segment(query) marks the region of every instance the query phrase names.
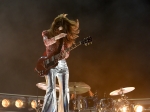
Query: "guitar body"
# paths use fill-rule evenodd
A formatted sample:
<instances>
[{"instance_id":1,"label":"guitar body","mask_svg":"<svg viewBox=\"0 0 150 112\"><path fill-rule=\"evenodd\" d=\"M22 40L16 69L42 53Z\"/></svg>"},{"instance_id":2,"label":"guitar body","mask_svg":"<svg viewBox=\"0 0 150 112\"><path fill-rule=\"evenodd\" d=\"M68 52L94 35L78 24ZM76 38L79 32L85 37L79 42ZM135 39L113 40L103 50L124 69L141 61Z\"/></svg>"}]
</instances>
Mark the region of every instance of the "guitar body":
<instances>
[{"instance_id":1,"label":"guitar body","mask_svg":"<svg viewBox=\"0 0 150 112\"><path fill-rule=\"evenodd\" d=\"M55 53L56 54L52 53L50 56L46 57L48 56L43 56L39 58L36 66L35 69L40 76L42 77L48 74L49 70L52 68L53 68L58 65L58 60L62 59L61 58L61 53L57 53L59 52ZM71 47L65 50L67 52L68 52L83 44L87 46L87 45L92 44L92 39L90 36L85 38L81 41L79 41L79 43L74 45L74 46Z\"/></svg>"},{"instance_id":2,"label":"guitar body","mask_svg":"<svg viewBox=\"0 0 150 112\"><path fill-rule=\"evenodd\" d=\"M58 62L53 59L53 57L52 57L43 56L39 58L36 66L35 69L40 76L42 77L48 74L49 70L54 67L58 65Z\"/></svg>"}]
</instances>

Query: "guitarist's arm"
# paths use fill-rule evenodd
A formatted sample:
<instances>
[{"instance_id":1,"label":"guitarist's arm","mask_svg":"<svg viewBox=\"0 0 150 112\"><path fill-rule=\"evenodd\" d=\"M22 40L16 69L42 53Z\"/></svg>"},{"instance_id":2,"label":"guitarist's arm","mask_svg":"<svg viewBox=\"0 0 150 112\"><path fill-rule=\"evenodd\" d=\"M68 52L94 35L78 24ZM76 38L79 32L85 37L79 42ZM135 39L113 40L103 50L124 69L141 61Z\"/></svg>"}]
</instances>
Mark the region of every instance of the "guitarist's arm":
<instances>
[{"instance_id":1,"label":"guitarist's arm","mask_svg":"<svg viewBox=\"0 0 150 112\"><path fill-rule=\"evenodd\" d=\"M66 36L68 34L62 33L61 33L58 35L49 39L49 32L46 30L42 32L42 35L45 46L49 46L55 43L56 43L57 40Z\"/></svg>"}]
</instances>

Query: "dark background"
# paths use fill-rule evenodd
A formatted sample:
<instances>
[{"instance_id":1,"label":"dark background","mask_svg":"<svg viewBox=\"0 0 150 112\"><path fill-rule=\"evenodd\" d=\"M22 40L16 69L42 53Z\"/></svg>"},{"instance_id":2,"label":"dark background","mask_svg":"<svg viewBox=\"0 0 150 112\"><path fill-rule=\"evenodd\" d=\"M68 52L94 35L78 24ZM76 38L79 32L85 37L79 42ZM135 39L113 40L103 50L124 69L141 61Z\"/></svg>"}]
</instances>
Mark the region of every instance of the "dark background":
<instances>
[{"instance_id":1,"label":"dark background","mask_svg":"<svg viewBox=\"0 0 150 112\"><path fill-rule=\"evenodd\" d=\"M127 94L126 95L130 98L150 98L150 34L150 4L149 0L0 0L0 72L0 93L35 95L39 95L41 96L45 95L45 91L36 88L36 83L45 81L45 79L38 76L34 69L35 66L38 59L43 53L45 49L41 34L42 31L48 29L54 18L61 13L67 13L69 19L79 19L80 25L80 36L77 41L81 40L85 37L89 36L93 37L93 44L87 47L81 46L73 51L72 51L69 59L67 60L70 71L70 82L84 82L90 86L93 92L97 91L100 98L103 98L103 94L107 93L108 97L114 98L117 96L109 96L109 93L122 87L135 87L135 90Z\"/></svg>"}]
</instances>

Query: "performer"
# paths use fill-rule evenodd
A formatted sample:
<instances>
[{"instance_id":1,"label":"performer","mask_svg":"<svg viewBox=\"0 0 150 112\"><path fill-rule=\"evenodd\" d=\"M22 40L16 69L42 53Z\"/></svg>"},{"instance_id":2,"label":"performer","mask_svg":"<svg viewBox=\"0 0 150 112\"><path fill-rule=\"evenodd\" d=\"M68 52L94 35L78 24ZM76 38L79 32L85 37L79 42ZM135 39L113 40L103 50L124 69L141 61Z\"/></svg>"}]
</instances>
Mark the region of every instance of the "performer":
<instances>
[{"instance_id":1,"label":"performer","mask_svg":"<svg viewBox=\"0 0 150 112\"><path fill-rule=\"evenodd\" d=\"M46 55L49 56L53 54L57 54L61 52L62 55L60 60L58 61L58 65L49 70L49 73L45 76L48 87L47 86L46 94L44 98L44 102L42 110L42 112L57 112L57 109L58 111L59 112L69 112L69 89L68 85L69 81L69 72L66 60L69 56L69 52L66 52L65 49L71 47L74 43L75 45L75 40L78 36L79 32L79 24L78 20L74 21L67 18L67 14L61 14L57 16L52 23L50 29L43 31L42 34L43 40L46 47ZM56 89L56 77L58 78L59 88L59 92L58 109L57 108Z\"/></svg>"}]
</instances>

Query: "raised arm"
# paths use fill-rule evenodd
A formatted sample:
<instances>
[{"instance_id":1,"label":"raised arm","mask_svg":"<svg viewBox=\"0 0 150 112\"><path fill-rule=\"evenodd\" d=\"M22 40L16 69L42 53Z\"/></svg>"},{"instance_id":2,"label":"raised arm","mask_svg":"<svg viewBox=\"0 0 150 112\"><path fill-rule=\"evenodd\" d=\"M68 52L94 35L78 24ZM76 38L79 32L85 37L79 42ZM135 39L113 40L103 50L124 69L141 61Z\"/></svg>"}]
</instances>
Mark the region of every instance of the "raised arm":
<instances>
[{"instance_id":1,"label":"raised arm","mask_svg":"<svg viewBox=\"0 0 150 112\"><path fill-rule=\"evenodd\" d=\"M68 34L62 33L61 33L58 35L54 37L50 38L48 38L49 36L49 32L46 30L42 32L43 41L45 45L45 46L49 46L55 43L56 43L57 40L66 36Z\"/></svg>"}]
</instances>

